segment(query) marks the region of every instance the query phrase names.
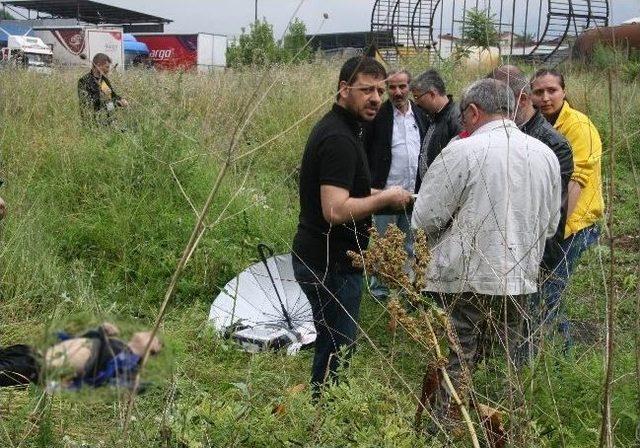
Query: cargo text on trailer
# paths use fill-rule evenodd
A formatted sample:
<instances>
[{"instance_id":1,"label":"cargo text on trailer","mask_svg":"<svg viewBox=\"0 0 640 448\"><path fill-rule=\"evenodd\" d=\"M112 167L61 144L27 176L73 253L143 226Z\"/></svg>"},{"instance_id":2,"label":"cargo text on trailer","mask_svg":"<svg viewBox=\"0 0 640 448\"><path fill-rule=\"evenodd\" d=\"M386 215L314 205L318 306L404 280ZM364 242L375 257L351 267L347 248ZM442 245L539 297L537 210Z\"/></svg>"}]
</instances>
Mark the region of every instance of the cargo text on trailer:
<instances>
[{"instance_id":1,"label":"cargo text on trailer","mask_svg":"<svg viewBox=\"0 0 640 448\"><path fill-rule=\"evenodd\" d=\"M161 69L174 69L187 70L196 69L201 72L206 72L212 70L226 67L227 36L205 33L197 34L134 34L137 40L146 44L150 52L149 56L153 61L155 67Z\"/></svg>"}]
</instances>

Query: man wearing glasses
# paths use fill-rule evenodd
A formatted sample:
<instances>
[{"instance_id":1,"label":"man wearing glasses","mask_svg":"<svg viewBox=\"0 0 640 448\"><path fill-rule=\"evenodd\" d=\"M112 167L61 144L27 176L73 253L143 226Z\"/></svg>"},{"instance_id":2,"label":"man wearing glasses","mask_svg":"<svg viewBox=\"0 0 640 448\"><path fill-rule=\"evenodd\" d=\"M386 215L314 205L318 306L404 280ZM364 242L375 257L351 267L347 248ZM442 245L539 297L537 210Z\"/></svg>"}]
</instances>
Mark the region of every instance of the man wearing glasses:
<instances>
[{"instance_id":1,"label":"man wearing glasses","mask_svg":"<svg viewBox=\"0 0 640 448\"><path fill-rule=\"evenodd\" d=\"M418 190L428 168L443 148L462 131L459 108L453 100L451 95L447 95L445 84L439 73L432 69L426 71L411 82L410 87L415 103L428 113L429 118L427 131L422 143L419 164L418 180L416 188Z\"/></svg>"},{"instance_id":2,"label":"man wearing glasses","mask_svg":"<svg viewBox=\"0 0 640 448\"><path fill-rule=\"evenodd\" d=\"M470 85L462 96L460 108L463 125L469 136L455 141L444 148L429 167L414 207L412 227L425 230L431 251L431 257L426 273L426 292L449 312L459 343L459 351L455 346L450 351L448 369L456 387L468 384L462 374L465 365L472 374L483 338L482 329L490 333L497 346L508 352L508 359L514 360L516 351L522 340L522 316L526 313L531 296L536 293L539 268L547 238L555 234L560 217L561 179L558 159L547 145L523 133L510 118L515 102L512 90L503 82L491 79L483 79Z\"/></svg>"},{"instance_id":3,"label":"man wearing glasses","mask_svg":"<svg viewBox=\"0 0 640 448\"><path fill-rule=\"evenodd\" d=\"M326 378L335 379L342 355L349 356L355 345L363 276L362 271L353 267L346 251L358 253L368 246L368 230L371 225L371 214L385 208L402 209L410 204L412 197L410 192L398 187L381 190L372 190L367 159L363 144L363 122L371 122L380 109L386 75L384 67L371 57L354 57L345 62L340 73L336 102L331 109L314 127L308 139L301 164L299 185L300 201L299 223L293 243L293 266L295 278L310 301L317 333L311 379L314 397L318 398Z\"/></svg>"},{"instance_id":4,"label":"man wearing glasses","mask_svg":"<svg viewBox=\"0 0 640 448\"><path fill-rule=\"evenodd\" d=\"M366 132L366 148L371 175L372 188L381 189L399 186L408 191L417 193L416 185L417 181L418 161L425 132L427 119L423 110L409 99L411 76L405 69L389 73L386 83L388 99L381 107L380 111ZM413 239L411 229L411 210L398 212L391 210L385 210L376 214L373 219L379 235L384 235L388 226L394 223L405 235L405 249L410 258L413 254ZM370 292L378 299L385 299L390 292L377 278L371 277Z\"/></svg>"}]
</instances>

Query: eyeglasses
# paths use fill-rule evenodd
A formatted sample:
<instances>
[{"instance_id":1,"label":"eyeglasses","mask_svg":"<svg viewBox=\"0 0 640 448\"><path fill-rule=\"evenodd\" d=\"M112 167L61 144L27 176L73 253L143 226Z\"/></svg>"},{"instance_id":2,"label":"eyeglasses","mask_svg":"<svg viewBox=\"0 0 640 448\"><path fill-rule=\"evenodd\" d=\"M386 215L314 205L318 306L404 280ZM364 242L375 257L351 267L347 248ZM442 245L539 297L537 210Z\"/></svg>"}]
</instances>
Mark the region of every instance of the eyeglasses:
<instances>
[{"instance_id":1,"label":"eyeglasses","mask_svg":"<svg viewBox=\"0 0 640 448\"><path fill-rule=\"evenodd\" d=\"M460 107L460 113L461 121L464 122L465 120L465 113L473 103L469 103L464 107Z\"/></svg>"},{"instance_id":2,"label":"eyeglasses","mask_svg":"<svg viewBox=\"0 0 640 448\"><path fill-rule=\"evenodd\" d=\"M426 91L420 94L421 95L416 95L416 94L412 92L413 99L417 102L417 101L428 93L428 91Z\"/></svg>"}]
</instances>

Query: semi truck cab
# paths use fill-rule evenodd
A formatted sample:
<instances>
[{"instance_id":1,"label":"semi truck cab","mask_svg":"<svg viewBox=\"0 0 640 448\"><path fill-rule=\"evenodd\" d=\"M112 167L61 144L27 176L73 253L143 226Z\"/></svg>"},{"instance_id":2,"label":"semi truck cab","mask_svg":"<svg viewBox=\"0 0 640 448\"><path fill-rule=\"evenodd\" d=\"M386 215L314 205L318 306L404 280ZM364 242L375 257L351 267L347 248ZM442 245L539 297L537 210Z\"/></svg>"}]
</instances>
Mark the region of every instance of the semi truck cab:
<instances>
[{"instance_id":1,"label":"semi truck cab","mask_svg":"<svg viewBox=\"0 0 640 448\"><path fill-rule=\"evenodd\" d=\"M1 49L1 55L3 63L10 64L27 69L27 70L50 73L52 69L53 55L53 50L38 37L9 35L7 42L7 46Z\"/></svg>"}]
</instances>

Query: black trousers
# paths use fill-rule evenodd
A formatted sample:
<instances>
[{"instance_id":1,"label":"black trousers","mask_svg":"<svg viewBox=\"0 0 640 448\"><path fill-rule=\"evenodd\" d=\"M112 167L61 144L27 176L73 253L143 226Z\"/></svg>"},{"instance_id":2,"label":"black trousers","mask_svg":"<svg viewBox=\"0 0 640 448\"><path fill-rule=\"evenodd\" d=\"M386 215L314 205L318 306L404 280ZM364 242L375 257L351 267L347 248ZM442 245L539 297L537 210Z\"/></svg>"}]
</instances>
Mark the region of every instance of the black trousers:
<instances>
[{"instance_id":1,"label":"black trousers","mask_svg":"<svg viewBox=\"0 0 640 448\"><path fill-rule=\"evenodd\" d=\"M318 271L305 265L294 255L293 260L294 275L310 302L317 331L311 381L316 398L326 379L337 380L336 374L341 362L341 354L347 362L355 347L362 288L363 273L344 273L328 271Z\"/></svg>"}]
</instances>

